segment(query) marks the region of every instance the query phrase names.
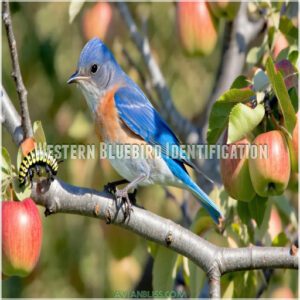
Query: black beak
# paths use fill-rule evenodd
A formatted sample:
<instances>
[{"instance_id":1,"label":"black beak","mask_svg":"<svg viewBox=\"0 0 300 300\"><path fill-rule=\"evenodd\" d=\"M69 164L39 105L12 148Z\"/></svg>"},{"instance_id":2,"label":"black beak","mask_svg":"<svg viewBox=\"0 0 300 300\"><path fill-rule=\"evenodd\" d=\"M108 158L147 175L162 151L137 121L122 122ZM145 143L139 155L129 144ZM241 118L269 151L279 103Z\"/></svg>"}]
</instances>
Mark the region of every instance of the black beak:
<instances>
[{"instance_id":1,"label":"black beak","mask_svg":"<svg viewBox=\"0 0 300 300\"><path fill-rule=\"evenodd\" d=\"M69 84L78 82L80 80L85 80L89 78L87 76L83 76L79 74L78 69L76 72L71 75L67 82Z\"/></svg>"}]
</instances>

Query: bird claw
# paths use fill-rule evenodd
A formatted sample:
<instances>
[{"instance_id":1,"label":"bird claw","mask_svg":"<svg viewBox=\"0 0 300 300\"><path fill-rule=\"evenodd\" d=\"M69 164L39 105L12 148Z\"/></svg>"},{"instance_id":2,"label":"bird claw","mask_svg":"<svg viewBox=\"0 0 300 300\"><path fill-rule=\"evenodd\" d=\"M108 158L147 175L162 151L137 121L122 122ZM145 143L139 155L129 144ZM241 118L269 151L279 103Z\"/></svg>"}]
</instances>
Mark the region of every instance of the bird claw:
<instances>
[{"instance_id":1,"label":"bird claw","mask_svg":"<svg viewBox=\"0 0 300 300\"><path fill-rule=\"evenodd\" d=\"M117 200L118 199L122 199L125 205L124 215L124 219L125 221L128 216L130 219L130 215L133 210L131 201L130 197L133 195L135 201L135 193L129 194L127 190L128 189L120 189L119 191L117 188L114 194Z\"/></svg>"},{"instance_id":2,"label":"bird claw","mask_svg":"<svg viewBox=\"0 0 300 300\"><path fill-rule=\"evenodd\" d=\"M117 191L116 186L114 183L109 182L104 186L104 190L110 194L114 195L116 192Z\"/></svg>"},{"instance_id":3,"label":"bird claw","mask_svg":"<svg viewBox=\"0 0 300 300\"><path fill-rule=\"evenodd\" d=\"M117 190L117 186L120 185L127 183L129 182L125 179L121 179L123 180L113 181L115 182L109 182L104 186L104 190L109 193L113 195L115 194Z\"/></svg>"}]
</instances>

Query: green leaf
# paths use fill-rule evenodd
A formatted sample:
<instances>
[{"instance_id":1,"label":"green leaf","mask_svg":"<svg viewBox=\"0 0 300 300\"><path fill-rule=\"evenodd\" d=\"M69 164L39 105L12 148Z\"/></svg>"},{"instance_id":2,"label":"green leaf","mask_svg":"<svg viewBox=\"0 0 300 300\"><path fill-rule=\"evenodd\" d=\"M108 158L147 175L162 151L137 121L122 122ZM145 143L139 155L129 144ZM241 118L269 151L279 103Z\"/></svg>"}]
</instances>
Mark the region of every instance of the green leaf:
<instances>
[{"instance_id":1,"label":"green leaf","mask_svg":"<svg viewBox=\"0 0 300 300\"><path fill-rule=\"evenodd\" d=\"M18 149L17 158L17 173L19 169L22 161L23 156L21 148Z\"/></svg>"},{"instance_id":2,"label":"green leaf","mask_svg":"<svg viewBox=\"0 0 300 300\"><path fill-rule=\"evenodd\" d=\"M153 291L171 291L173 288L175 278L176 274L176 263L178 255L177 253L165 247L160 246L157 251L154 261L153 270Z\"/></svg>"},{"instance_id":3,"label":"green leaf","mask_svg":"<svg viewBox=\"0 0 300 300\"><path fill-rule=\"evenodd\" d=\"M268 198L264 198L257 195L256 195L252 201L248 203L251 216L256 222L259 228L262 224L264 219L265 210L266 212L267 202Z\"/></svg>"},{"instance_id":4,"label":"green leaf","mask_svg":"<svg viewBox=\"0 0 300 300\"><path fill-rule=\"evenodd\" d=\"M288 199L283 195L280 196L272 197L272 199L274 202L279 211L279 213L283 214L287 221L293 225L293 227L297 229L298 227L298 223L295 210Z\"/></svg>"},{"instance_id":5,"label":"green leaf","mask_svg":"<svg viewBox=\"0 0 300 300\"><path fill-rule=\"evenodd\" d=\"M256 285L256 277L254 271L243 271L241 272L236 272L234 275L234 293L233 298L246 298L250 297L251 298L255 297L257 283Z\"/></svg>"},{"instance_id":6,"label":"green leaf","mask_svg":"<svg viewBox=\"0 0 300 300\"><path fill-rule=\"evenodd\" d=\"M1 165L2 177L6 176L10 176L12 173L12 166L10 156L6 148L4 147L2 147L1 158Z\"/></svg>"},{"instance_id":7,"label":"green leaf","mask_svg":"<svg viewBox=\"0 0 300 300\"><path fill-rule=\"evenodd\" d=\"M230 113L229 119L228 132L228 138L227 142L232 143L237 141L249 134L262 120L264 116L265 112L264 106L261 104L257 105L257 107L253 109L241 103L239 103L233 107Z\"/></svg>"},{"instance_id":8,"label":"green leaf","mask_svg":"<svg viewBox=\"0 0 300 300\"><path fill-rule=\"evenodd\" d=\"M277 236L276 235L272 242L272 246L277 247L281 247L285 246L290 242L289 240L284 232L279 233Z\"/></svg>"},{"instance_id":9,"label":"green leaf","mask_svg":"<svg viewBox=\"0 0 300 300\"><path fill-rule=\"evenodd\" d=\"M269 222L271 214L272 202L270 198L268 198L266 202L266 207L264 211L263 219L262 223L259 227L255 228L254 237L254 241L263 241L268 235L267 236L267 231L269 227Z\"/></svg>"},{"instance_id":10,"label":"green leaf","mask_svg":"<svg viewBox=\"0 0 300 300\"><path fill-rule=\"evenodd\" d=\"M188 263L190 275L189 277L190 279L190 297L193 298L198 298L201 291L204 285L205 279L206 279L206 275L203 270L202 270L193 262L189 260Z\"/></svg>"},{"instance_id":11,"label":"green leaf","mask_svg":"<svg viewBox=\"0 0 300 300\"><path fill-rule=\"evenodd\" d=\"M290 37L296 40L298 39L298 28L296 28L291 20L286 16L282 16L280 19L279 29L285 36Z\"/></svg>"},{"instance_id":12,"label":"green leaf","mask_svg":"<svg viewBox=\"0 0 300 300\"><path fill-rule=\"evenodd\" d=\"M285 47L287 48L282 49L279 53L276 58L276 62L278 62L284 59L287 59L290 51L290 47Z\"/></svg>"},{"instance_id":13,"label":"green leaf","mask_svg":"<svg viewBox=\"0 0 300 300\"><path fill-rule=\"evenodd\" d=\"M214 104L211 111L209 119L209 125L207 133L207 142L210 144L215 144L225 128L227 126L228 122L229 115L233 106L237 103L250 101L255 95L254 91L250 90L231 89L223 94Z\"/></svg>"},{"instance_id":14,"label":"green leaf","mask_svg":"<svg viewBox=\"0 0 300 300\"><path fill-rule=\"evenodd\" d=\"M72 0L69 7L69 23L71 24L77 15L80 11L85 1L85 0L80 1L78 0Z\"/></svg>"},{"instance_id":15,"label":"green leaf","mask_svg":"<svg viewBox=\"0 0 300 300\"><path fill-rule=\"evenodd\" d=\"M241 75L237 77L232 84L230 88L231 89L240 89L250 86L251 84L247 78L246 76L242 75Z\"/></svg>"},{"instance_id":16,"label":"green leaf","mask_svg":"<svg viewBox=\"0 0 300 300\"><path fill-rule=\"evenodd\" d=\"M280 51L276 58L276 63L281 61L282 60L286 59L290 61L292 65L297 68L298 52L297 46L296 45L292 45L290 46L285 48Z\"/></svg>"},{"instance_id":17,"label":"green leaf","mask_svg":"<svg viewBox=\"0 0 300 300\"><path fill-rule=\"evenodd\" d=\"M30 197L31 193L31 191L30 184L28 183L23 187L21 188L19 184L18 177L14 177L12 182L13 186L13 189L17 197L20 201L26 198Z\"/></svg>"},{"instance_id":18,"label":"green leaf","mask_svg":"<svg viewBox=\"0 0 300 300\"><path fill-rule=\"evenodd\" d=\"M288 55L288 60L296 67L297 67L298 57L298 51L296 50L291 51Z\"/></svg>"},{"instance_id":19,"label":"green leaf","mask_svg":"<svg viewBox=\"0 0 300 300\"><path fill-rule=\"evenodd\" d=\"M251 219L250 214L249 207L247 202L238 201L237 206L237 211L238 215L243 223L246 225L248 225Z\"/></svg>"},{"instance_id":20,"label":"green leaf","mask_svg":"<svg viewBox=\"0 0 300 300\"><path fill-rule=\"evenodd\" d=\"M255 47L251 48L247 55L246 60L247 64L251 66L253 65L257 65L261 60L263 56L266 51L266 47L264 43L261 47Z\"/></svg>"},{"instance_id":21,"label":"green leaf","mask_svg":"<svg viewBox=\"0 0 300 300\"><path fill-rule=\"evenodd\" d=\"M295 111L293 107L282 75L281 72L275 70L275 68L272 60L270 56L267 61L266 67L268 76L272 85L274 91L278 100L280 108L284 118L284 123L285 127L290 134L292 134L294 128L296 123L296 120Z\"/></svg>"},{"instance_id":22,"label":"green leaf","mask_svg":"<svg viewBox=\"0 0 300 300\"><path fill-rule=\"evenodd\" d=\"M295 87L293 87L288 91L293 107L296 113L297 111L298 113L298 104L299 106L298 99L298 94Z\"/></svg>"},{"instance_id":23,"label":"green leaf","mask_svg":"<svg viewBox=\"0 0 300 300\"><path fill-rule=\"evenodd\" d=\"M42 122L40 121L35 121L33 125L33 132L34 138L37 144L37 145L41 145L43 146L47 143L46 140L46 139L42 125Z\"/></svg>"},{"instance_id":24,"label":"green leaf","mask_svg":"<svg viewBox=\"0 0 300 300\"><path fill-rule=\"evenodd\" d=\"M197 234L197 235L201 235L204 231L206 231L214 226L214 222L213 222L211 217L207 214L206 210L202 208L200 208L197 213L193 220L193 221L190 227L191 231Z\"/></svg>"},{"instance_id":25,"label":"green leaf","mask_svg":"<svg viewBox=\"0 0 300 300\"><path fill-rule=\"evenodd\" d=\"M225 299L232 299L234 292L234 281L230 281L226 286L225 289L223 289L223 285L222 287L222 291L224 290L224 292L222 294L222 298Z\"/></svg>"},{"instance_id":26,"label":"green leaf","mask_svg":"<svg viewBox=\"0 0 300 300\"><path fill-rule=\"evenodd\" d=\"M274 44L274 38L276 30L277 29L273 26L271 26L268 30L268 45L270 49L272 49Z\"/></svg>"},{"instance_id":27,"label":"green leaf","mask_svg":"<svg viewBox=\"0 0 300 300\"><path fill-rule=\"evenodd\" d=\"M151 241L147 241L147 249L150 254L153 258L156 256L158 248L159 247L158 244Z\"/></svg>"}]
</instances>

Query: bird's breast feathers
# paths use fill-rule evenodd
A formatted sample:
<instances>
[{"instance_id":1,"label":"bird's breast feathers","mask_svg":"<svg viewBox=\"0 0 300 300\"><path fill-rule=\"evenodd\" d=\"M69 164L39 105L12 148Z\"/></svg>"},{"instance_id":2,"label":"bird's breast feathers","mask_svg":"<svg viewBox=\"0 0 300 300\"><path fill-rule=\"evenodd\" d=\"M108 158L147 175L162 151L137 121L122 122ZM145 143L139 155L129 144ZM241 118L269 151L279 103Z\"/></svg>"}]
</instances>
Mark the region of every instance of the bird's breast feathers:
<instances>
[{"instance_id":1,"label":"bird's breast feathers","mask_svg":"<svg viewBox=\"0 0 300 300\"><path fill-rule=\"evenodd\" d=\"M99 102L96 112L96 117L95 121L96 128L96 132L101 141L110 143L131 144L147 144L144 140L129 129L126 125L121 119L117 109L115 103L114 95L118 87L116 87L108 91L107 91Z\"/></svg>"}]
</instances>

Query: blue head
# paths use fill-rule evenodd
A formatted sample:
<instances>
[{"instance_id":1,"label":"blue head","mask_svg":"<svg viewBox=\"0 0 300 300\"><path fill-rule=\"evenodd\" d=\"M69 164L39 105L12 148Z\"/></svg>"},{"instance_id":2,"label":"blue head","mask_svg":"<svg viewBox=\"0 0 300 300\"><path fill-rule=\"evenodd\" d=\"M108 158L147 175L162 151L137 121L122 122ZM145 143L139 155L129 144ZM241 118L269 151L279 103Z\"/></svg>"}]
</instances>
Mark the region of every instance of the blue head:
<instances>
[{"instance_id":1,"label":"blue head","mask_svg":"<svg viewBox=\"0 0 300 300\"><path fill-rule=\"evenodd\" d=\"M92 38L85 46L81 52L76 72L69 78L68 83L77 83L82 91L92 111L95 111L97 105L102 95L116 84L121 83L123 72L110 51L102 41L97 38Z\"/></svg>"}]
</instances>

